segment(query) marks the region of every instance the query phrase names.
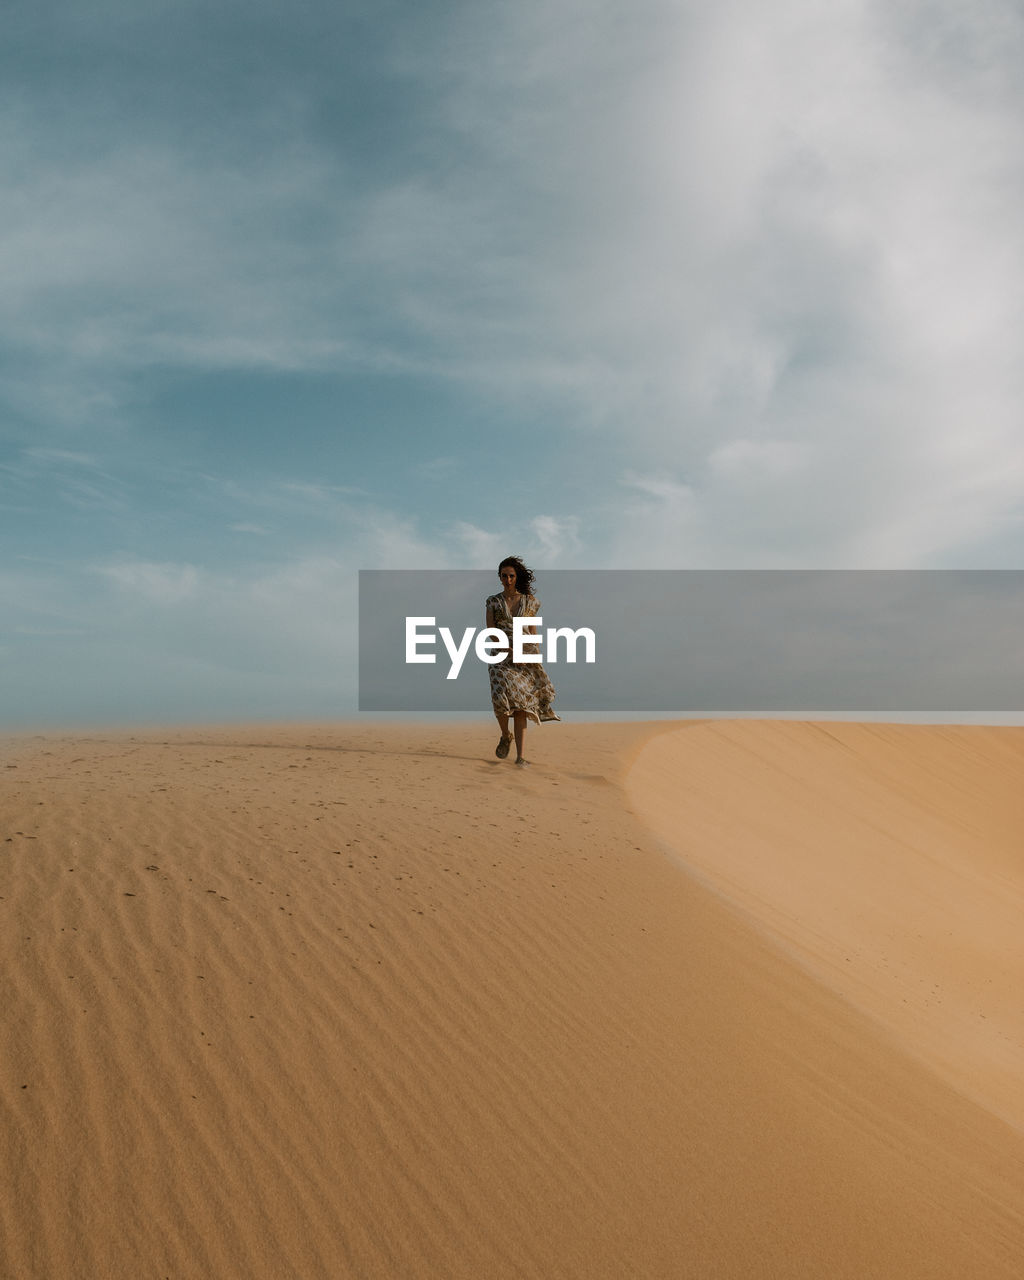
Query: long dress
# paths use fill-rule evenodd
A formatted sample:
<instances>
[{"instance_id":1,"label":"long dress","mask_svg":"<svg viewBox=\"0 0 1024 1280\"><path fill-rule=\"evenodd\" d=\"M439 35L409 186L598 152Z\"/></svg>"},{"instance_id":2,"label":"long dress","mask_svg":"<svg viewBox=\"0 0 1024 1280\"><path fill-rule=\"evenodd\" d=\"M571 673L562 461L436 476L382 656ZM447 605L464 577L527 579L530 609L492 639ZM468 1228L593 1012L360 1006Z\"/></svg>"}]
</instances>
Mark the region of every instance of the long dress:
<instances>
[{"instance_id":1,"label":"long dress","mask_svg":"<svg viewBox=\"0 0 1024 1280\"><path fill-rule=\"evenodd\" d=\"M486 600L488 625L503 631L509 637L509 650L501 662L488 666L492 705L496 714L512 716L517 711L526 713L527 717L537 723L561 720L552 707L555 694L553 686L541 663L512 663L512 651L513 615L509 609L502 592ZM515 613L521 616L538 616L540 608L539 601L531 595L521 597ZM523 645L525 652L539 652L539 645Z\"/></svg>"}]
</instances>

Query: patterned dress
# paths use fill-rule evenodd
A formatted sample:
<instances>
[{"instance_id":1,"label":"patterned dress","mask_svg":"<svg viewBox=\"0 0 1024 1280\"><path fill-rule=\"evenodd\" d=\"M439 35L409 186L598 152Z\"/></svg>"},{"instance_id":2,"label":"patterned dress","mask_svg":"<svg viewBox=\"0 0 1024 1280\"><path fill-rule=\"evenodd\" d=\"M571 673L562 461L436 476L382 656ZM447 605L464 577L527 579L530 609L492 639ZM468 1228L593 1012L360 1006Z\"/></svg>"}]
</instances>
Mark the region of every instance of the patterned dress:
<instances>
[{"instance_id":1,"label":"patterned dress","mask_svg":"<svg viewBox=\"0 0 1024 1280\"><path fill-rule=\"evenodd\" d=\"M487 624L504 632L509 637L509 650L500 663L489 665L489 676L492 705L496 714L512 715L516 711L525 712L530 719L537 723L561 720L551 707L555 694L553 686L541 663L513 664L512 657L513 616L507 605L502 592L487 598ZM514 612L521 616L537 616L540 609L539 601L531 595L522 597ZM539 646L523 644L524 652L539 652Z\"/></svg>"}]
</instances>

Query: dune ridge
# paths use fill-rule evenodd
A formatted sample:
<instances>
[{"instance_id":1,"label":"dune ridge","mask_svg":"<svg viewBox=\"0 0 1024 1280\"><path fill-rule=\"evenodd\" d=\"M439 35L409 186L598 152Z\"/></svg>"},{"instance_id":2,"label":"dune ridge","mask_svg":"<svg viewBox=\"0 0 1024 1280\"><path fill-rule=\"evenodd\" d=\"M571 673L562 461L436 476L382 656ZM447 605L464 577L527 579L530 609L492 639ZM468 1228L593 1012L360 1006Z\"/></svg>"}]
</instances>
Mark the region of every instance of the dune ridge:
<instances>
[{"instance_id":1,"label":"dune ridge","mask_svg":"<svg viewBox=\"0 0 1024 1280\"><path fill-rule=\"evenodd\" d=\"M874 1019L806 970L720 896L681 872L635 810L634 783L648 756L673 747L661 725L555 725L536 734L532 772L495 761L488 727L358 725L187 730L24 738L5 759L0 822L0 936L5 1012L0 1028L0 1276L103 1278L574 1277L722 1278L1016 1277L1024 1250L1021 1136L882 1033Z\"/></svg>"}]
</instances>

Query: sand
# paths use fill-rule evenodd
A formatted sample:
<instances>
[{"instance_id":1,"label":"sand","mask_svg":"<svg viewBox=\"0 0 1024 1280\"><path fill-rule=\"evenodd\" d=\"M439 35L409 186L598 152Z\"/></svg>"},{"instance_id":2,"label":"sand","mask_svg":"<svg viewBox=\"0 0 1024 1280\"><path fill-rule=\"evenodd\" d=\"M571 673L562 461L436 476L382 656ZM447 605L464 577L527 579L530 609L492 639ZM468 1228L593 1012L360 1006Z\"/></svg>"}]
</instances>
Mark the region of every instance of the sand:
<instances>
[{"instance_id":1,"label":"sand","mask_svg":"<svg viewBox=\"0 0 1024 1280\"><path fill-rule=\"evenodd\" d=\"M724 722L688 725L555 725L534 732L530 772L493 760L492 727L335 725L41 736L4 744L0 806L0 1133L0 1276L15 1278L513 1278L1019 1278L1024 1251L1024 1116L1014 1084L1022 1063L1020 786L1022 731Z\"/></svg>"},{"instance_id":2,"label":"sand","mask_svg":"<svg viewBox=\"0 0 1024 1280\"><path fill-rule=\"evenodd\" d=\"M651 827L694 874L742 911L810 972L841 994L962 1093L1024 1132L1024 729L841 724L723 723L698 725L660 737L642 751L628 787Z\"/></svg>"}]
</instances>

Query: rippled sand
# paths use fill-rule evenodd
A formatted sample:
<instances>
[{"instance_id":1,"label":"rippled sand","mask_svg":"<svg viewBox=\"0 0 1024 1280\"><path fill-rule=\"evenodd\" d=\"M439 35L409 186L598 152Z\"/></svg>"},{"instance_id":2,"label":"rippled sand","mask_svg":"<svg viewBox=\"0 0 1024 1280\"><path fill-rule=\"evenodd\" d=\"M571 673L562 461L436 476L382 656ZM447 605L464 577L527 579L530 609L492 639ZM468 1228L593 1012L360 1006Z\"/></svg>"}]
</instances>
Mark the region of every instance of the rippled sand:
<instances>
[{"instance_id":1,"label":"rippled sand","mask_svg":"<svg viewBox=\"0 0 1024 1280\"><path fill-rule=\"evenodd\" d=\"M532 771L495 761L490 726L248 728L21 739L0 756L0 948L4 1014L0 1024L0 1276L80 1279L358 1277L799 1278L1017 1278L1024 1249L1024 1137L1012 1078L1020 1063L1020 952L1010 927L1020 896L1020 731L739 724L546 726L531 739Z\"/></svg>"}]
</instances>

